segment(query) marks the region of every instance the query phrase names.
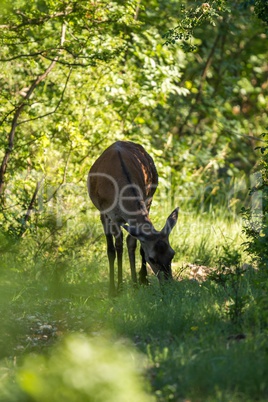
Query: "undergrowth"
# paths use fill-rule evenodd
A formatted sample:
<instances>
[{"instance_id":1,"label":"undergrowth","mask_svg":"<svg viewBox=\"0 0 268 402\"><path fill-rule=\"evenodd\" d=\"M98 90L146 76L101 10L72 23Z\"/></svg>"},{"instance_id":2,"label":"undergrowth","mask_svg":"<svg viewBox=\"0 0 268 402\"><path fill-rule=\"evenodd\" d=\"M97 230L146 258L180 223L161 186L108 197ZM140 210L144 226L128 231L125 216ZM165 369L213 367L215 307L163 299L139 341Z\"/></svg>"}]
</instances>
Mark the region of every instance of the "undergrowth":
<instances>
[{"instance_id":1,"label":"undergrowth","mask_svg":"<svg viewBox=\"0 0 268 402\"><path fill-rule=\"evenodd\" d=\"M79 401L108 400L101 390L108 384L112 398L120 399L120 392L127 401L136 393L140 400L175 401L265 401L268 397L267 375L268 371L267 336L268 327L267 278L249 265L245 265L238 222L222 220L219 216L209 222L209 216L200 217L181 215L180 226L171 239L171 244L177 252L173 271L178 279L161 287L156 278L150 274L150 286L134 289L130 283L126 258L124 272L125 278L123 291L117 298L108 298L108 275L104 245L91 245L90 254L83 248L72 257L50 260L45 265L45 254L31 263L28 255L24 261L21 255L13 252L26 244L22 242L16 246L2 242L2 259L0 293L2 328L0 339L0 401L6 402L25 401L59 401L68 394L80 397ZM190 279L185 270L181 276L175 274L188 262L195 264L210 264L210 274L201 281ZM84 381L85 365L93 366L96 379ZM131 382L131 386L116 387L122 376L121 367L126 367L124 384ZM93 355L90 351L96 346L98 353ZM84 360L77 360L77 356L84 356ZM87 383L97 384L92 389ZM115 359L118 349L121 355ZM70 378L77 378L76 383Z\"/></svg>"}]
</instances>

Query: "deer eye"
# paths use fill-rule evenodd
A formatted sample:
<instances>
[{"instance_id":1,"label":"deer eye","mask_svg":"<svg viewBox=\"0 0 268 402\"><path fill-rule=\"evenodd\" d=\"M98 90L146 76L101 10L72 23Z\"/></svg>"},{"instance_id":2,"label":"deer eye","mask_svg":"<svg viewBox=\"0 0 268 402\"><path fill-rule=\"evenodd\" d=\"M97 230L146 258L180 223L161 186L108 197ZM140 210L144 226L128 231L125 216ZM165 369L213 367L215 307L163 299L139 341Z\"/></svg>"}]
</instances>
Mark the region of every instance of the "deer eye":
<instances>
[{"instance_id":1,"label":"deer eye","mask_svg":"<svg viewBox=\"0 0 268 402\"><path fill-rule=\"evenodd\" d=\"M150 257L149 258L149 263L156 264L156 260L154 258Z\"/></svg>"}]
</instances>

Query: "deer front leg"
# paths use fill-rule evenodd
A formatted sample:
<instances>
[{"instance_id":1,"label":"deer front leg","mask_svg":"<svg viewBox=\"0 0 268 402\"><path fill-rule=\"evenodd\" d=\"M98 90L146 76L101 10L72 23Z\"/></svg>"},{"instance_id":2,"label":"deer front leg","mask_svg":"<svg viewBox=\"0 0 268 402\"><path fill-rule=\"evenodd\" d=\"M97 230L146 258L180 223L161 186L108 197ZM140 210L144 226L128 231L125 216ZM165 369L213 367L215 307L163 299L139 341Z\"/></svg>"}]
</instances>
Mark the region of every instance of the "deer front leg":
<instances>
[{"instance_id":1,"label":"deer front leg","mask_svg":"<svg viewBox=\"0 0 268 402\"><path fill-rule=\"evenodd\" d=\"M147 272L145 256L144 252L141 246L140 249L140 254L142 258L142 263L141 268L139 272L139 280L140 284L147 285L149 284L149 282L147 278Z\"/></svg>"},{"instance_id":2,"label":"deer front leg","mask_svg":"<svg viewBox=\"0 0 268 402\"><path fill-rule=\"evenodd\" d=\"M134 284L137 284L136 263L135 265L135 253L137 242L137 241L133 236L129 235L128 234L127 241L127 245L129 258L131 271L131 277Z\"/></svg>"}]
</instances>

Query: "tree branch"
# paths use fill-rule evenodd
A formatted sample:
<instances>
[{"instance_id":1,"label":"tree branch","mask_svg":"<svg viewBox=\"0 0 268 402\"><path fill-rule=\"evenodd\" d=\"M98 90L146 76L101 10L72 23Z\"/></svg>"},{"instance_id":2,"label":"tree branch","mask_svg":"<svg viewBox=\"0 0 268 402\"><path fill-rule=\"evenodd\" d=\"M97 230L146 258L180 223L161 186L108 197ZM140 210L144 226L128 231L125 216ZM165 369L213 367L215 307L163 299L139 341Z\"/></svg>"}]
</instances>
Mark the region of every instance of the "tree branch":
<instances>
[{"instance_id":1,"label":"tree branch","mask_svg":"<svg viewBox=\"0 0 268 402\"><path fill-rule=\"evenodd\" d=\"M135 15L134 16L134 20L137 21L138 19L139 12L140 10L140 6L141 0L139 0L136 6Z\"/></svg>"},{"instance_id":2,"label":"tree branch","mask_svg":"<svg viewBox=\"0 0 268 402\"><path fill-rule=\"evenodd\" d=\"M6 25L0 25L0 29L6 29L15 31L18 30L23 27L29 25L40 25L51 19L68 16L70 14L75 11L73 7L72 9L63 11L61 12L57 12L51 15L44 15L43 17L39 18L28 18L24 13L19 10L15 11L16 14L21 16L23 21L23 22L17 25L10 25L4 24Z\"/></svg>"},{"instance_id":3,"label":"tree branch","mask_svg":"<svg viewBox=\"0 0 268 402\"><path fill-rule=\"evenodd\" d=\"M72 69L73 68L70 68L64 87L64 88L62 92L59 100L56 106L53 111L49 112L31 119L24 120L18 123L17 125L20 125L25 123L43 118L48 116L57 112L58 108L59 108L61 103L62 103L67 86L71 75Z\"/></svg>"},{"instance_id":4,"label":"tree branch","mask_svg":"<svg viewBox=\"0 0 268 402\"><path fill-rule=\"evenodd\" d=\"M24 58L33 57L37 56L42 55L42 54L47 52L47 49L36 52L27 54L21 54L8 58L0 58L0 62L9 62L17 59Z\"/></svg>"},{"instance_id":5,"label":"tree branch","mask_svg":"<svg viewBox=\"0 0 268 402\"><path fill-rule=\"evenodd\" d=\"M8 145L4 155L2 163L0 169L0 195L3 194L4 188L4 181L9 159L14 147L14 141L16 130L18 124L18 120L27 102L35 89L40 83L42 81L46 78L53 68L59 59L59 54L53 60L49 66L44 73L37 77L32 84L27 92L23 101L16 108L12 122L11 129L8 139ZM65 40L66 26L65 24L62 25L60 45L62 46Z\"/></svg>"},{"instance_id":6,"label":"tree branch","mask_svg":"<svg viewBox=\"0 0 268 402\"><path fill-rule=\"evenodd\" d=\"M213 58L215 52L219 41L222 35L221 31L221 27L220 25L219 30L212 47L207 58L205 65L202 72L197 92L193 102L192 103L189 109L188 113L180 127L178 131L179 136L182 134L183 130L189 119L193 111L196 104L200 101L203 89L204 83L208 73L208 71L211 65Z\"/></svg>"}]
</instances>

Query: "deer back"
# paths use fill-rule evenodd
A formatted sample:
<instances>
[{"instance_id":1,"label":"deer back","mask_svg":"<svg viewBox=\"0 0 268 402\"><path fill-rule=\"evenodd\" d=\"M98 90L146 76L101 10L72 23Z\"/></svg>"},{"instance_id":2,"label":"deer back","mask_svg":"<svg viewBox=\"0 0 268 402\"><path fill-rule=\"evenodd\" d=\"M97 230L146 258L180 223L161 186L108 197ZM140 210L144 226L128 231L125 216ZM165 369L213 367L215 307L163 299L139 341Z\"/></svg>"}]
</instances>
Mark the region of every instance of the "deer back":
<instances>
[{"instance_id":1,"label":"deer back","mask_svg":"<svg viewBox=\"0 0 268 402\"><path fill-rule=\"evenodd\" d=\"M158 174L152 158L148 154L141 145L130 142L122 141L117 141L105 150L92 166L88 178L88 189L90 197L94 205L98 208L100 212L105 214L111 219L120 224L135 220L139 221L148 215L152 198L158 183Z\"/></svg>"}]
</instances>

